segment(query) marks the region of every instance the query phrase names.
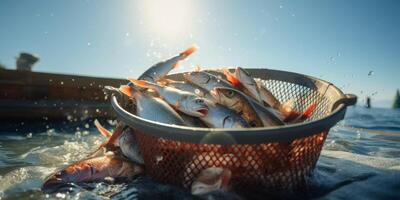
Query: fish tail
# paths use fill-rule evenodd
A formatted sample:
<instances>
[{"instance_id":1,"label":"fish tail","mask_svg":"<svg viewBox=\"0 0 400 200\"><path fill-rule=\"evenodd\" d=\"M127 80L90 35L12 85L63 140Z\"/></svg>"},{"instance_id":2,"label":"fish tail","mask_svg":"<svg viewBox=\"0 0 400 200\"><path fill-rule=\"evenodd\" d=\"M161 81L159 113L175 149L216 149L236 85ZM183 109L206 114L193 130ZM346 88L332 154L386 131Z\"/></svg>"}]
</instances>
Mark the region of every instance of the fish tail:
<instances>
[{"instance_id":1,"label":"fish tail","mask_svg":"<svg viewBox=\"0 0 400 200\"><path fill-rule=\"evenodd\" d=\"M121 92L130 97L134 96L133 95L133 88L127 85L121 85L119 89Z\"/></svg>"},{"instance_id":2,"label":"fish tail","mask_svg":"<svg viewBox=\"0 0 400 200\"><path fill-rule=\"evenodd\" d=\"M318 104L314 103L310 105L304 112L301 117L301 119L305 119L303 120L310 118L315 110L317 106L317 105Z\"/></svg>"},{"instance_id":3,"label":"fish tail","mask_svg":"<svg viewBox=\"0 0 400 200\"><path fill-rule=\"evenodd\" d=\"M182 58L183 59L184 59L193 53L198 50L198 46L195 44L192 45L192 46L188 48L184 51L180 53L180 55Z\"/></svg>"},{"instance_id":4,"label":"fish tail","mask_svg":"<svg viewBox=\"0 0 400 200\"><path fill-rule=\"evenodd\" d=\"M96 118L94 122L94 123L100 133L104 136L108 138L110 138L112 135L112 133L102 126L98 120Z\"/></svg>"},{"instance_id":5,"label":"fish tail","mask_svg":"<svg viewBox=\"0 0 400 200\"><path fill-rule=\"evenodd\" d=\"M237 78L234 73L232 73L226 68L225 68L221 70L223 71L223 72L227 78L228 81L235 87L239 87L241 86L241 82Z\"/></svg>"}]
</instances>

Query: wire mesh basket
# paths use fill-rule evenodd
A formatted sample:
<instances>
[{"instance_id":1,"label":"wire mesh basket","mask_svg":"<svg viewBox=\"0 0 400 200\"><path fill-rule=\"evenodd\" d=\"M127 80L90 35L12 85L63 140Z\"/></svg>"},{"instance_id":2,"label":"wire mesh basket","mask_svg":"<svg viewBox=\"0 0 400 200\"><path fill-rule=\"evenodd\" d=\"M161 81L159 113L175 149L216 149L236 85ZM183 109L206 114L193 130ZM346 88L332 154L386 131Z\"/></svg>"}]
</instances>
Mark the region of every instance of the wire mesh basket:
<instances>
[{"instance_id":1,"label":"wire mesh basket","mask_svg":"<svg viewBox=\"0 0 400 200\"><path fill-rule=\"evenodd\" d=\"M193 181L202 170L211 167L223 167L231 170L232 174L231 185L235 188L260 188L270 190L296 190L304 187L307 178L314 168L318 159L324 142L331 127L344 118L346 107L356 103L356 97L349 94L345 95L331 83L312 77L295 73L268 69L246 69L253 77L261 79L263 83L281 103L285 102L290 99L296 99L295 108L299 111L303 111L313 103L318 104L312 116L303 123L287 125L280 127L266 127L242 129L220 129L187 127L160 123L141 118L123 109L115 96L112 100L112 105L119 119L133 128L136 132L141 154L143 155L147 174L155 180L164 183L172 184L189 188ZM182 74L173 74L168 77L174 80L183 80Z\"/></svg>"}]
</instances>

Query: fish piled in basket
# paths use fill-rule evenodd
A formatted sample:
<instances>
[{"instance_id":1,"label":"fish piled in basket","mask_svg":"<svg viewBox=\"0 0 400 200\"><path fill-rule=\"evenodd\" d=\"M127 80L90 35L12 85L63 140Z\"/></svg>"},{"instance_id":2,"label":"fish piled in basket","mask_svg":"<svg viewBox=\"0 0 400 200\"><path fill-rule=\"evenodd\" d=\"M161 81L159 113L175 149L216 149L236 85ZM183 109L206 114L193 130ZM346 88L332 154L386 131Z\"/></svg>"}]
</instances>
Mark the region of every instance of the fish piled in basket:
<instances>
[{"instance_id":1,"label":"fish piled in basket","mask_svg":"<svg viewBox=\"0 0 400 200\"><path fill-rule=\"evenodd\" d=\"M177 81L166 78L170 71L178 67L180 62L197 50L195 45L175 56L154 65L136 79L129 79L129 83L118 88L106 87L107 91L124 99L124 108L136 116L161 123L193 127L225 128L236 129L258 127L284 126L289 124L302 122L310 117L316 108L316 104L307 105L306 109L302 112L296 111L294 104L296 99L291 99L284 103L280 103L274 95L265 86L261 80L253 78L245 69L238 67L233 70L225 68L213 70L202 70L198 67L193 71L184 74L184 81ZM144 173L145 163L139 149L135 130L119 121L113 132L107 131L99 122L95 121L96 126L101 134L108 139L92 154L86 159L75 163L50 176L45 182L43 186L44 191L50 192L62 185L73 183L100 181L111 178L116 181L129 181ZM217 190L228 190L231 183L232 170L221 167L213 166L200 171L190 186L192 195L204 195ZM190 162L186 165L190 168Z\"/></svg>"}]
</instances>

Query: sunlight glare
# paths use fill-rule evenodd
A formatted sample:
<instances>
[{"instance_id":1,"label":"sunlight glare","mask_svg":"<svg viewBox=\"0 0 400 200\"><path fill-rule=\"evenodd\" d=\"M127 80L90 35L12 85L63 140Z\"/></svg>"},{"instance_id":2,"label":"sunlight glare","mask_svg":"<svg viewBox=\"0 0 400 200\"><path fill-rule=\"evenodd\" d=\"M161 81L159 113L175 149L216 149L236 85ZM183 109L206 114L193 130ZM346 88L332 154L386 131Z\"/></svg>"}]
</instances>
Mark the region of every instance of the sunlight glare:
<instances>
[{"instance_id":1,"label":"sunlight glare","mask_svg":"<svg viewBox=\"0 0 400 200\"><path fill-rule=\"evenodd\" d=\"M148 0L144 1L145 15L145 22L158 34L170 37L177 37L182 36L190 31L192 14L191 9L190 1L180 0L170 0L166 1L162 0Z\"/></svg>"}]
</instances>

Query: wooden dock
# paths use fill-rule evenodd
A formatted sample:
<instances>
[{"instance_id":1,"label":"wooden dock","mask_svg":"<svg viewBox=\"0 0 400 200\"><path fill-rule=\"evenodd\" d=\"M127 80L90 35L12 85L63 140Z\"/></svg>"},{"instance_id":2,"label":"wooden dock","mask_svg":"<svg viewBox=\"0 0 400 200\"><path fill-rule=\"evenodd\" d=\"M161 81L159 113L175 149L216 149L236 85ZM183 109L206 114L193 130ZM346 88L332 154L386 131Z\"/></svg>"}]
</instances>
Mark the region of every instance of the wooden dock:
<instances>
[{"instance_id":1,"label":"wooden dock","mask_svg":"<svg viewBox=\"0 0 400 200\"><path fill-rule=\"evenodd\" d=\"M59 74L14 70L0 69L0 119L71 119L94 118L109 118L114 117L108 98L106 101L103 90L104 86L112 86L117 87L122 84L126 84L127 80L108 78L100 78L84 76Z\"/></svg>"}]
</instances>

